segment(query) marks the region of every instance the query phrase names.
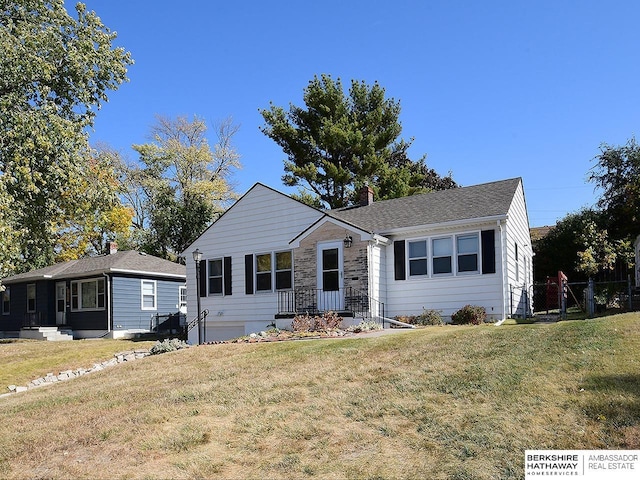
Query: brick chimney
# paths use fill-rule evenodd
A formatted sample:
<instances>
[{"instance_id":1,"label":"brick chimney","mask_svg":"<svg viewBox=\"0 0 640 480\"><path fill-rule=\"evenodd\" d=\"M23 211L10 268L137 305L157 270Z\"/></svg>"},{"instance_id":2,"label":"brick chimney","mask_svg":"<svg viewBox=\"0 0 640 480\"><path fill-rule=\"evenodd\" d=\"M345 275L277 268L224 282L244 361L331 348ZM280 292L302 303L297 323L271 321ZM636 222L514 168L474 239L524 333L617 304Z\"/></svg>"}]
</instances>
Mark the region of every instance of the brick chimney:
<instances>
[{"instance_id":1,"label":"brick chimney","mask_svg":"<svg viewBox=\"0 0 640 480\"><path fill-rule=\"evenodd\" d=\"M106 243L106 252L109 256L110 255L117 253L118 249L117 243L114 241L110 241Z\"/></svg>"},{"instance_id":2,"label":"brick chimney","mask_svg":"<svg viewBox=\"0 0 640 480\"><path fill-rule=\"evenodd\" d=\"M368 185L364 185L360 190L359 199L359 205L364 206L371 205L374 201L374 193L372 188Z\"/></svg>"}]
</instances>

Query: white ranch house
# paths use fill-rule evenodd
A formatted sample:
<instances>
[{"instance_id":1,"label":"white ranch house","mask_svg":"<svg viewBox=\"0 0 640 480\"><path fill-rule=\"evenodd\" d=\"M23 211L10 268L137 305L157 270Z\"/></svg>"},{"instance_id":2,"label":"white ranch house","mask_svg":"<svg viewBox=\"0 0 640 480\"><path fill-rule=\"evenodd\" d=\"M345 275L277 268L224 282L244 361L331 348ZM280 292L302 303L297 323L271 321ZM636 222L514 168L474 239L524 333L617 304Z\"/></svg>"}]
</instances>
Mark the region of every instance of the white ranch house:
<instances>
[{"instance_id":1,"label":"white ranch house","mask_svg":"<svg viewBox=\"0 0 640 480\"><path fill-rule=\"evenodd\" d=\"M324 211L313 208L258 182L214 223L184 252L187 262L188 308L190 319L196 317L199 289L200 311L209 313L199 328L189 330L189 340L194 343L228 339L267 329L271 325L288 328L295 313L339 311L347 323L358 323L364 318L384 322L398 315L416 315L427 309L440 310L445 319L466 304L484 306L491 321L501 321L508 317L522 315L531 308L527 293L532 285L532 250L523 184L519 178L383 201L374 201L370 189L362 192L360 205L338 210ZM196 263L191 259L194 250L201 252L200 284L196 285Z\"/></svg>"}]
</instances>

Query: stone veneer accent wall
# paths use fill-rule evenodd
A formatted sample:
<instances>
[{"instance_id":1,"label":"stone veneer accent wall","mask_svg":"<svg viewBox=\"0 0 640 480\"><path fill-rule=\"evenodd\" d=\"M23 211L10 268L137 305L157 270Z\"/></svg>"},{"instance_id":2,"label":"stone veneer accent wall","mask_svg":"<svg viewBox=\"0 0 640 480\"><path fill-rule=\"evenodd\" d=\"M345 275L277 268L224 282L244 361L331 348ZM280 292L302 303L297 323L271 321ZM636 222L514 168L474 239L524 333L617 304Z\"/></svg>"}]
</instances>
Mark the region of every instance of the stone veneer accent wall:
<instances>
[{"instance_id":1,"label":"stone veneer accent wall","mask_svg":"<svg viewBox=\"0 0 640 480\"><path fill-rule=\"evenodd\" d=\"M345 229L330 223L325 223L302 241L299 248L294 250L294 286L298 289L317 289L317 243L327 241L338 241L342 242L346 234ZM344 287L357 289L364 294L368 294L368 280L367 241L359 241L359 235L348 232L354 239L351 248L343 248L344 262Z\"/></svg>"}]
</instances>

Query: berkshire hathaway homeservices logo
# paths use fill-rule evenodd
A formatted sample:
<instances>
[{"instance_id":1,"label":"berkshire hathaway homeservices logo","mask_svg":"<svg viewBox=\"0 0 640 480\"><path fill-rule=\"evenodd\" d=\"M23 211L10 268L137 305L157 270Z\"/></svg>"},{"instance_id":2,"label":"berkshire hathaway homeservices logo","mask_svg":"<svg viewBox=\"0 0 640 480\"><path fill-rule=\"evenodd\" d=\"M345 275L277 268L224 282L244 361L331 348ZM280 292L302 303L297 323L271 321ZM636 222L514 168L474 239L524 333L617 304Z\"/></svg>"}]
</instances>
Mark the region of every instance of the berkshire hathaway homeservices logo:
<instances>
[{"instance_id":1,"label":"berkshire hathaway homeservices logo","mask_svg":"<svg viewBox=\"0 0 640 480\"><path fill-rule=\"evenodd\" d=\"M571 477L583 480L623 480L640 478L640 450L526 450L525 455L525 479L556 478L564 478Z\"/></svg>"}]
</instances>

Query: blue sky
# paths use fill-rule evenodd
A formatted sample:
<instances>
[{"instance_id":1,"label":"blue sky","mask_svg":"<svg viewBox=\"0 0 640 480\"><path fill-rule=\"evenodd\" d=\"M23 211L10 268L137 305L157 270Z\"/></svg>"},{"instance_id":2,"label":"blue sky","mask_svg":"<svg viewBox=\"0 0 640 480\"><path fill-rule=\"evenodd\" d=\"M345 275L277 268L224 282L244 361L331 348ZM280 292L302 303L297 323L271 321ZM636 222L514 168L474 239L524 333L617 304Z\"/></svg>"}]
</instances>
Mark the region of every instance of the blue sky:
<instances>
[{"instance_id":1,"label":"blue sky","mask_svg":"<svg viewBox=\"0 0 640 480\"><path fill-rule=\"evenodd\" d=\"M596 191L585 179L601 144L622 145L640 130L640 27L640 1L516 1L404 0L246 1L86 0L87 9L96 11L105 25L119 34L115 44L130 51L136 63L129 70L130 81L112 94L98 115L90 141L107 143L133 161L137 158L130 145L146 142L156 114L174 117L180 115L204 117L210 127L228 116L241 127L233 140L244 167L233 176L238 193L243 193L258 181L290 194L282 184L284 152L258 129L264 122L258 111L273 102L277 106L302 105L302 91L314 75L327 74L341 79L346 90L353 79L379 83L401 106L402 139L416 138L409 154L416 159L427 153L427 164L443 175L450 171L458 184L469 185L514 177L523 177L531 226L547 225L598 200ZM76 3L66 1L68 11Z\"/></svg>"}]
</instances>

